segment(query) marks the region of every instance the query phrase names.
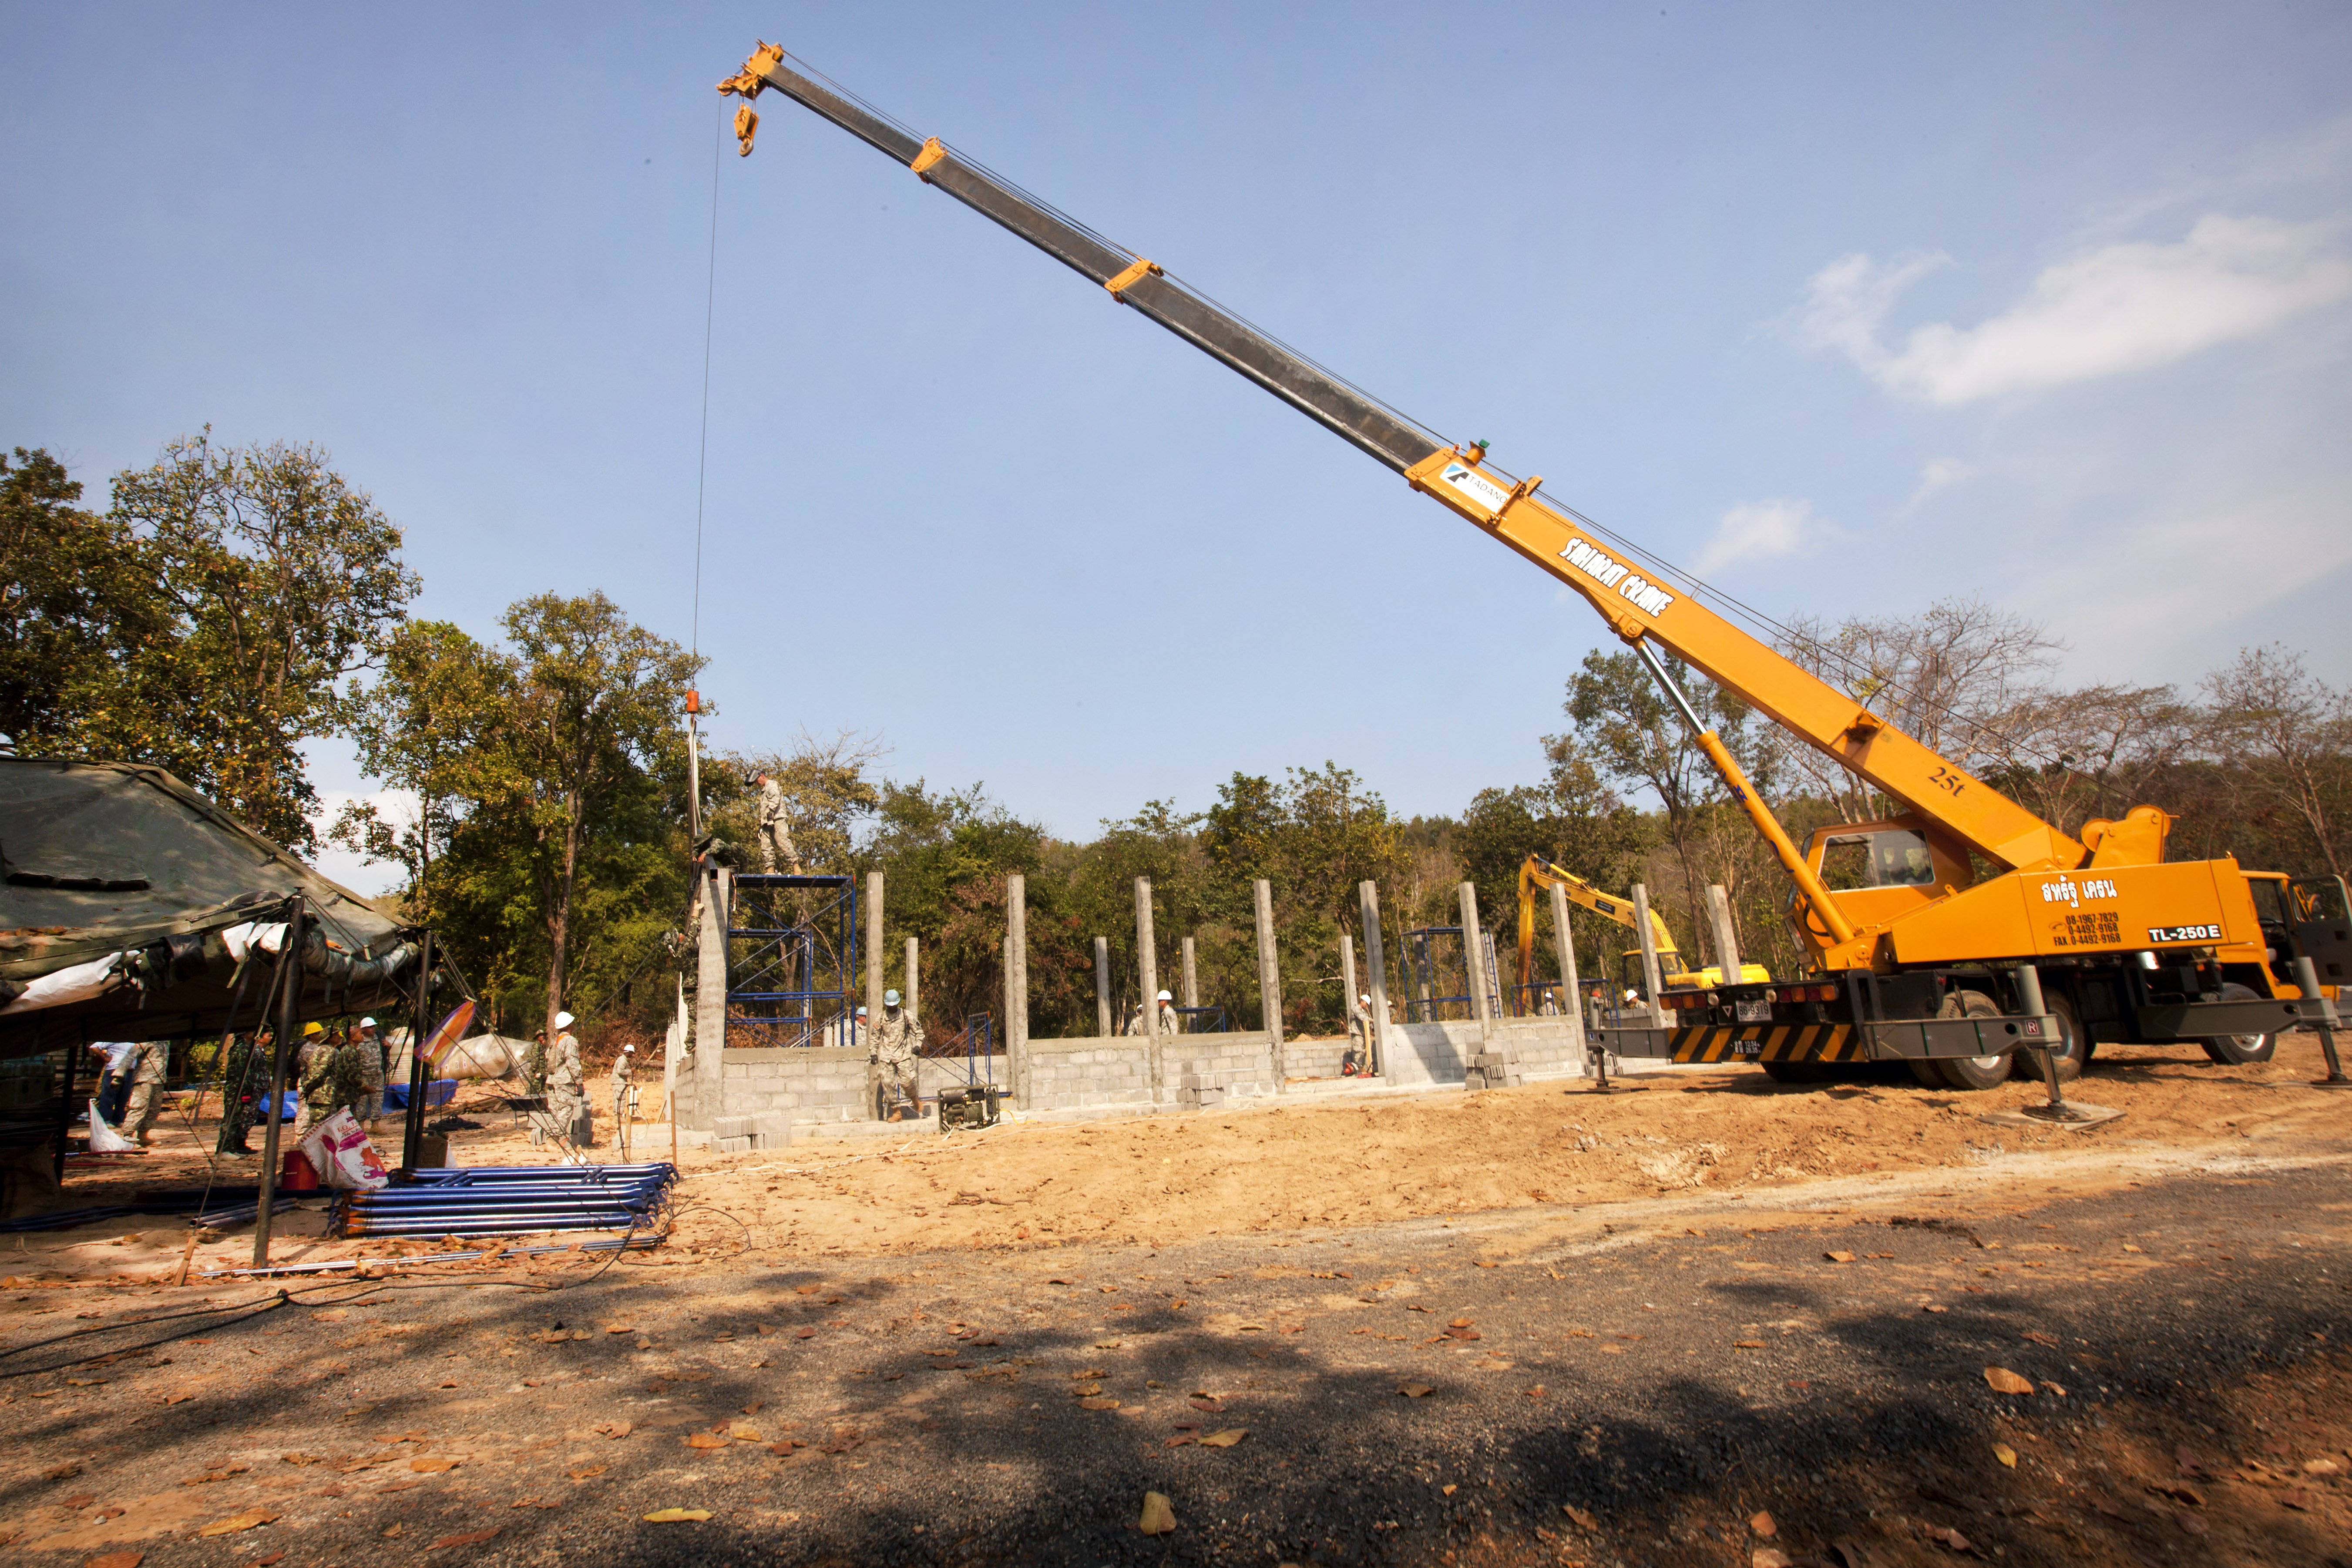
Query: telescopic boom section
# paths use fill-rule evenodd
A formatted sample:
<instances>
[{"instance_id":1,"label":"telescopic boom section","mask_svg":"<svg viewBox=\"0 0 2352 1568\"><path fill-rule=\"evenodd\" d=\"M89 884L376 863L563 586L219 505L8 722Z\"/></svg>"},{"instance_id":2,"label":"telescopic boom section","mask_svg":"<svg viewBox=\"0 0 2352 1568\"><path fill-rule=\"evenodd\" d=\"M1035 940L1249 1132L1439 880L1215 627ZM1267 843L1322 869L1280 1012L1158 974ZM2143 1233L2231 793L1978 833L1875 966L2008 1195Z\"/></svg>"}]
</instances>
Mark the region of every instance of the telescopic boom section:
<instances>
[{"instance_id":1,"label":"telescopic boom section","mask_svg":"<svg viewBox=\"0 0 2352 1568\"><path fill-rule=\"evenodd\" d=\"M719 91L750 100L770 88L798 101L1105 289L1118 300L1249 379L1397 472L1580 594L1625 642L1663 647L2004 869L2072 868L2087 859L2085 847L1690 597L1648 578L1622 552L1594 541L1591 530L1538 497L1540 476L1519 481L1486 464L1484 446L1456 447L1343 383L1163 274L1160 267L1083 229L931 140L921 140L786 63L782 47L762 42L739 75L719 84ZM757 121L746 104L737 121L746 153Z\"/></svg>"}]
</instances>

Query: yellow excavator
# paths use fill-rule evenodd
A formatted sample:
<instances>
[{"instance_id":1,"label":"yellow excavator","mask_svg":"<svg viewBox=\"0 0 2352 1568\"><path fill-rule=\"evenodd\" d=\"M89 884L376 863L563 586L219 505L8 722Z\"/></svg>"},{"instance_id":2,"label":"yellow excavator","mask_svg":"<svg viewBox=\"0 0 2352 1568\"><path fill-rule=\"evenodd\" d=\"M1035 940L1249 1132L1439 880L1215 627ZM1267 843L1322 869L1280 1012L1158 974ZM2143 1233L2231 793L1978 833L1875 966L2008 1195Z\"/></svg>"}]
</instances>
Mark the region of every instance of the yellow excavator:
<instances>
[{"instance_id":1,"label":"yellow excavator","mask_svg":"<svg viewBox=\"0 0 2352 1568\"><path fill-rule=\"evenodd\" d=\"M933 137L923 140L765 42L718 90L744 100L735 121L746 154L759 119L750 101L770 89L790 98L1066 266L1123 306L1184 340L1321 426L1578 594L1642 661L1786 874L1809 968L1797 979L1727 983L1678 994L1671 1024L1612 1026L1588 1037L1622 1058L1756 1061L1779 1077L1806 1078L1825 1063L1900 1059L1925 1082L1982 1089L2008 1077L2012 1053L2046 1054L2060 1077L2078 1069L2095 1040L2199 1043L2218 1062L2264 1060L2283 1029L2335 1024L2332 994L2352 969L2352 917L2343 880L2244 870L2231 858L2167 861L2169 815L2152 805L2065 833L1711 609L1700 584L1541 490L1541 476L1517 477L1491 462L1487 441L1451 441L1240 319L1153 261L1083 227ZM1722 686L1901 806L1885 820L1823 828L1800 849L1674 680L1665 654ZM1823 879L1826 855L1860 861L1864 885L1832 890ZM1455 190L1446 222L1475 226L1475 195ZM1416 329L1455 334L1478 329L1438 310Z\"/></svg>"},{"instance_id":2,"label":"yellow excavator","mask_svg":"<svg viewBox=\"0 0 2352 1568\"><path fill-rule=\"evenodd\" d=\"M1559 887L1569 900L1638 932L1638 911L1633 900L1606 894L1537 853L1529 853L1518 871L1518 993L1525 997L1532 986L1536 891ZM1648 911L1662 992L1700 993L1724 984L1719 964L1686 971L1670 929L1654 908ZM1626 988L1646 991L1642 950L1638 947L1621 953L1621 984ZM1765 965L1743 963L1738 977L1741 983L1769 983L1772 977Z\"/></svg>"}]
</instances>

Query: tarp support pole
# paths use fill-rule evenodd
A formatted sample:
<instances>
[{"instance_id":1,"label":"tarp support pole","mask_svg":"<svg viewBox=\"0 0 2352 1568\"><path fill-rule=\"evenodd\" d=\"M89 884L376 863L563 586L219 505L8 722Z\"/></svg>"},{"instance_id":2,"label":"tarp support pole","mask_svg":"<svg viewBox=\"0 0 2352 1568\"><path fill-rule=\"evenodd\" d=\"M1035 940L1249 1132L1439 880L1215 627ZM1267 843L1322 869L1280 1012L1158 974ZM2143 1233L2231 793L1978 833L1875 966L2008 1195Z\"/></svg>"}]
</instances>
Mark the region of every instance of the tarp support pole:
<instances>
[{"instance_id":1,"label":"tarp support pole","mask_svg":"<svg viewBox=\"0 0 2352 1568\"><path fill-rule=\"evenodd\" d=\"M404 1121L402 1168L414 1170L419 1163L424 1129L424 1105L428 1069L421 1051L429 1024L431 980L435 958L430 930L421 936L419 977L411 1033L411 1066L408 1098Z\"/></svg>"},{"instance_id":2,"label":"tarp support pole","mask_svg":"<svg viewBox=\"0 0 2352 1568\"><path fill-rule=\"evenodd\" d=\"M289 900L285 936L279 957L280 973L278 1021L275 1035L269 1092L265 1110L265 1144L259 1175L255 1235L254 1267L267 1267L278 1174L280 1116L289 1052L299 1016L304 901L299 894Z\"/></svg>"}]
</instances>

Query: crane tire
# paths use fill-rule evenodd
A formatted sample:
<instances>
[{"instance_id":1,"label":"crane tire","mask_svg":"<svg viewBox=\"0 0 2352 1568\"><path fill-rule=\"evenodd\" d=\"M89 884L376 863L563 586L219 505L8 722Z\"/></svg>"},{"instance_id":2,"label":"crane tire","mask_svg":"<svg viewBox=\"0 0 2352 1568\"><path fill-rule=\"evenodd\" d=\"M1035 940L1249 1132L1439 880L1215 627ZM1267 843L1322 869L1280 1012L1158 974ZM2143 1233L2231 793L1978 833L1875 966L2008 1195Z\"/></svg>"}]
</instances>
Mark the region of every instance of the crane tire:
<instances>
[{"instance_id":1,"label":"crane tire","mask_svg":"<svg viewBox=\"0 0 2352 1568\"><path fill-rule=\"evenodd\" d=\"M1817 1062L1766 1061L1759 1064L1768 1077L1777 1083L1803 1085L1817 1084L1826 1081L1828 1075L1823 1064Z\"/></svg>"},{"instance_id":2,"label":"crane tire","mask_svg":"<svg viewBox=\"0 0 2352 1568\"><path fill-rule=\"evenodd\" d=\"M1931 1063L1947 1087L1965 1091L1979 1091L1997 1087L2010 1077L2011 1053L2004 1052L1979 1057L1931 1058ZM1948 995L1938 1016L1946 1018L2000 1016L1998 1005L1984 993L1962 989Z\"/></svg>"},{"instance_id":3,"label":"crane tire","mask_svg":"<svg viewBox=\"0 0 2352 1568\"><path fill-rule=\"evenodd\" d=\"M2212 1062L2224 1065L2240 1065L2267 1061L2273 1057L2277 1041L2276 1034L2213 1036L2200 1042ZM2221 999L2226 1001L2260 1000L2259 994L2251 988L2238 983L2227 983L2221 987Z\"/></svg>"},{"instance_id":4,"label":"crane tire","mask_svg":"<svg viewBox=\"0 0 2352 1568\"><path fill-rule=\"evenodd\" d=\"M2080 1024L2078 1012L2073 1001L2064 995L2045 994L2045 1007L2057 1019L2059 1034L2064 1048L2055 1054L2057 1076L2062 1082L2072 1082L2080 1077L2095 1050L2095 1045ZM2012 1075L2020 1080L2041 1082L2041 1068L2035 1053L2020 1049L2012 1054Z\"/></svg>"}]
</instances>

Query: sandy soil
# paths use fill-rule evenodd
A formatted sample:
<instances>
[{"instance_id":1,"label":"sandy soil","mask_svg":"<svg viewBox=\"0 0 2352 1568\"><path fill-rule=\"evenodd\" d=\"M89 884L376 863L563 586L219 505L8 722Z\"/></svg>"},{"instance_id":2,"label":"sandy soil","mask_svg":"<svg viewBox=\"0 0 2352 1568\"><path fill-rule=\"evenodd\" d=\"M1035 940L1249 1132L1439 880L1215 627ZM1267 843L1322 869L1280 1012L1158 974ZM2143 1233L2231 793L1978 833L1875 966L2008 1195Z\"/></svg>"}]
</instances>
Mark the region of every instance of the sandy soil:
<instances>
[{"instance_id":1,"label":"sandy soil","mask_svg":"<svg viewBox=\"0 0 2352 1568\"><path fill-rule=\"evenodd\" d=\"M2066 1155L2067 1182L2096 1183L2146 1153L2282 1152L2334 1142L2347 1102L2304 1087L2321 1068L2315 1039L2290 1036L2273 1063L2225 1068L2189 1052L2108 1048L2074 1094L2126 1114L2089 1132L1993 1126L1981 1114L2036 1101L2041 1090L2020 1083L1979 1095L1920 1089L1906 1076L1815 1087L1778 1087L1752 1068L1663 1074L1632 1080L1638 1091L1604 1097L1553 1082L1499 1091L1307 1102L1105 1122L1015 1125L942 1136L926 1122L895 1137L733 1156L687 1152L669 1262L718 1268L749 1250L761 1261L824 1260L958 1246L1028 1250L1088 1241L1159 1243L1337 1228L1395 1219L1576 1208L1675 1194L1768 1193L1831 1177L1867 1184L2039 1150ZM0 1269L26 1279L168 1279L180 1268L189 1232L178 1219L144 1219L0 1239ZM63 1206L124 1201L137 1188L252 1184L257 1161L206 1161L214 1126L166 1113L151 1152L68 1173ZM465 1164L549 1163L499 1105L497 1085L465 1094L456 1110L483 1127L454 1136L452 1161ZM280 1263L422 1254L436 1246L324 1239L322 1205L278 1217L273 1258ZM249 1232L202 1240L189 1262L194 1273L251 1262ZM635 1129L636 1158L667 1156L667 1127Z\"/></svg>"}]
</instances>

